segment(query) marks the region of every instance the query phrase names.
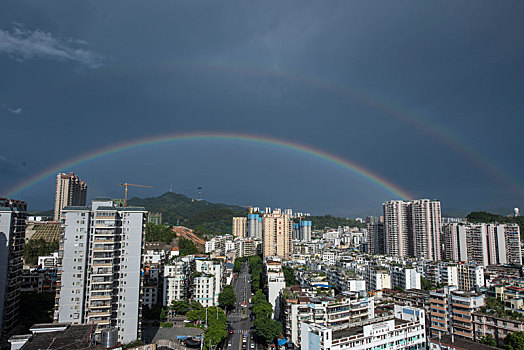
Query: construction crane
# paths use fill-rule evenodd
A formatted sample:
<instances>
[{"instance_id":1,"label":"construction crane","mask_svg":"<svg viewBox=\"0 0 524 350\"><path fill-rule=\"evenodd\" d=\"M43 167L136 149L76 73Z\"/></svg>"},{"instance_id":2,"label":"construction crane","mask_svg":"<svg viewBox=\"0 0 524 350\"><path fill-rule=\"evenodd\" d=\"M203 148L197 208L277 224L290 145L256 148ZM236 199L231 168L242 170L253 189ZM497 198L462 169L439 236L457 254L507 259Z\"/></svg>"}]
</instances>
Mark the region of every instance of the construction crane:
<instances>
[{"instance_id":1,"label":"construction crane","mask_svg":"<svg viewBox=\"0 0 524 350\"><path fill-rule=\"evenodd\" d=\"M125 194L124 203L124 207L127 207L127 202L128 186L139 187L143 187L152 188L152 186L145 185L141 185L125 183L120 183L120 186L125 186Z\"/></svg>"}]
</instances>

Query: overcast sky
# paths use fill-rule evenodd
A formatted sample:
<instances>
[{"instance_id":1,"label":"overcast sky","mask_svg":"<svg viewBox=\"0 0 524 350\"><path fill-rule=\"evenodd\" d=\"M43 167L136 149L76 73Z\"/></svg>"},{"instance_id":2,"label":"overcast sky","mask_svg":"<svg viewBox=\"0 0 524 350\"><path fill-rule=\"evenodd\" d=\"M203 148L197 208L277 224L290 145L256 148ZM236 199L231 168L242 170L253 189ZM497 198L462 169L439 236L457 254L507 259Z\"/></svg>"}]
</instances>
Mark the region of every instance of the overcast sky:
<instances>
[{"instance_id":1,"label":"overcast sky","mask_svg":"<svg viewBox=\"0 0 524 350\"><path fill-rule=\"evenodd\" d=\"M440 198L443 208L512 208L524 205L524 163L521 158L524 103L524 3L520 1L320 1L81 1L0 1L0 138L0 194L7 195L16 185L60 163L115 144L169 133L202 132L243 133L271 137L312 147L358 164L418 198ZM89 185L88 196L122 196L121 181L155 186L151 189L130 189L131 196L156 196L170 189L193 197L200 185L207 200L232 204L289 207L317 214L356 215L377 213L383 201L399 197L359 174L308 154L279 147L235 141L206 140L181 142L152 146L112 155L64 170L77 172ZM54 198L54 178L50 177L16 195L29 203L30 209L51 209Z\"/></svg>"}]
</instances>

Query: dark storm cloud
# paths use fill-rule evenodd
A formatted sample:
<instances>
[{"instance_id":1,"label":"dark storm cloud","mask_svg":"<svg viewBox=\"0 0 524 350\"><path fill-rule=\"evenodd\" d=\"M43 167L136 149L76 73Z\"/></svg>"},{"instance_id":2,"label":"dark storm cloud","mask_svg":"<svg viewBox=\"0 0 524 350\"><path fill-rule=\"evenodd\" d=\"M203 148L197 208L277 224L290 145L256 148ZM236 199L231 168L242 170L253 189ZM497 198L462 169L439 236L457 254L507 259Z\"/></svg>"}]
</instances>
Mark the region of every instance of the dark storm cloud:
<instances>
[{"instance_id":1,"label":"dark storm cloud","mask_svg":"<svg viewBox=\"0 0 524 350\"><path fill-rule=\"evenodd\" d=\"M87 1L70 6L61 1L3 3L0 15L0 93L4 107L0 112L3 124L0 133L6 144L17 144L2 155L10 159L32 159L26 173L38 173L49 166L111 144L171 132L218 131L265 135L305 144L350 159L420 197L441 198L445 207L516 207L524 198L460 150L464 147L521 184L524 166L517 161L524 142L521 138L523 99L524 25L520 17L524 6L521 2L455 1L426 2L412 1L378 2L315 1L256 2L234 1L160 1L156 3ZM230 151L228 143L206 145L176 144L151 153L140 153L150 166L131 166L120 157L71 170L86 174L92 194L110 191L123 175L135 177L161 191L172 183L190 195L198 185L205 187L209 199L247 204L294 205L305 211L343 213L371 211L393 195L356 176L318 160L265 147L234 144L241 152ZM43 210L52 200L52 179L25 196ZM1 190L12 187L20 177L3 174ZM270 163L275 173L249 170ZM228 150L214 154L208 147Z\"/></svg>"}]
</instances>

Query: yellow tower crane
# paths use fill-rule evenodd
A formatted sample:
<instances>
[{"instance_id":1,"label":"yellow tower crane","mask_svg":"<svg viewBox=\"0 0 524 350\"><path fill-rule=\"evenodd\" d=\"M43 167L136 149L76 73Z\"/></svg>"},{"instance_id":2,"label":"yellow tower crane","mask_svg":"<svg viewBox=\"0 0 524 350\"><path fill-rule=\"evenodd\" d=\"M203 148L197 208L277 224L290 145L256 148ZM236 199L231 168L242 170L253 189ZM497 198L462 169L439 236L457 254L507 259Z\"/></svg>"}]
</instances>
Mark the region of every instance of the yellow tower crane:
<instances>
[{"instance_id":1,"label":"yellow tower crane","mask_svg":"<svg viewBox=\"0 0 524 350\"><path fill-rule=\"evenodd\" d=\"M152 186L145 185L141 185L125 183L120 183L120 186L125 186L125 194L124 203L124 207L127 207L127 202L128 186L139 187L143 187L152 188Z\"/></svg>"}]
</instances>

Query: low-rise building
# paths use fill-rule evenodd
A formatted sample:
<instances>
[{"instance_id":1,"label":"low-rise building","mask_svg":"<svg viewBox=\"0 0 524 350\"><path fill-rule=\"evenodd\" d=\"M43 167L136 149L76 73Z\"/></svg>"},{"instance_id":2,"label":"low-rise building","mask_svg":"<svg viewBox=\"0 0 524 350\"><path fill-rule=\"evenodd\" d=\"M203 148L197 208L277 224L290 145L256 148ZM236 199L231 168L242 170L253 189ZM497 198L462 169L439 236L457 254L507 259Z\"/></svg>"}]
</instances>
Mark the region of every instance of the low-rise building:
<instances>
[{"instance_id":1,"label":"low-rise building","mask_svg":"<svg viewBox=\"0 0 524 350\"><path fill-rule=\"evenodd\" d=\"M472 314L475 333L475 340L479 340L483 337L492 336L501 348L507 335L515 332L524 331L524 315L520 317L510 317L479 311Z\"/></svg>"},{"instance_id":2,"label":"low-rise building","mask_svg":"<svg viewBox=\"0 0 524 350\"><path fill-rule=\"evenodd\" d=\"M391 281L391 276L389 271L385 268L378 267L374 266L368 266L366 270L365 276L368 287L368 292L378 291L376 290L390 289L392 288Z\"/></svg>"},{"instance_id":3,"label":"low-rise building","mask_svg":"<svg viewBox=\"0 0 524 350\"><path fill-rule=\"evenodd\" d=\"M191 298L193 288L193 281L192 276L195 269L195 261L193 256L188 256L186 257L178 258L165 266L164 268L163 295L163 305L168 306L174 301L178 301Z\"/></svg>"},{"instance_id":4,"label":"low-rise building","mask_svg":"<svg viewBox=\"0 0 524 350\"><path fill-rule=\"evenodd\" d=\"M456 290L456 287L445 287L439 290L430 292L430 306L431 310L430 323L430 332L432 336L438 336L438 334L450 334L471 340L475 339L472 313L478 311L484 304L484 295L481 293L477 293L469 291Z\"/></svg>"},{"instance_id":5,"label":"low-rise building","mask_svg":"<svg viewBox=\"0 0 524 350\"><path fill-rule=\"evenodd\" d=\"M301 336L302 340L301 345L301 350L341 350L350 348L360 350L389 349L425 349L426 345L425 322L425 310L395 305L394 310L394 315L390 317L372 319L364 321L357 325L353 325L349 328L343 329L338 329L310 323L301 322Z\"/></svg>"},{"instance_id":6,"label":"low-rise building","mask_svg":"<svg viewBox=\"0 0 524 350\"><path fill-rule=\"evenodd\" d=\"M476 342L457 337L450 335L442 335L429 339L429 349L432 350L499 350L499 348Z\"/></svg>"}]
</instances>

